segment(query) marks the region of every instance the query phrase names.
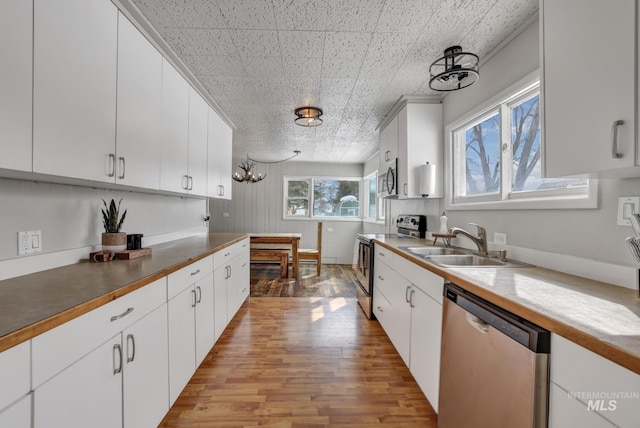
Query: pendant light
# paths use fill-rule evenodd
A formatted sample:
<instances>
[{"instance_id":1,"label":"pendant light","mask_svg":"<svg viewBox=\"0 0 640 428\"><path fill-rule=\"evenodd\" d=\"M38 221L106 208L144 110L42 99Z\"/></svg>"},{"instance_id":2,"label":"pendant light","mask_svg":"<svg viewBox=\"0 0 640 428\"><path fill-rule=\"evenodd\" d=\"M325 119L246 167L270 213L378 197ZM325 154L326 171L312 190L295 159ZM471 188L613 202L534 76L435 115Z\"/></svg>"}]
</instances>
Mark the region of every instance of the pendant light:
<instances>
[{"instance_id":1,"label":"pendant light","mask_svg":"<svg viewBox=\"0 0 640 428\"><path fill-rule=\"evenodd\" d=\"M478 64L479 60L478 56L472 53L467 52L463 52L461 46L453 46L444 50L444 56L436 60L430 67L430 76L429 87L435 91L453 91L465 88L476 82L479 78Z\"/></svg>"},{"instance_id":2,"label":"pendant light","mask_svg":"<svg viewBox=\"0 0 640 428\"><path fill-rule=\"evenodd\" d=\"M320 108L314 107L300 107L295 110L296 119L294 121L297 125L305 127L313 127L321 125L323 121L322 121L321 117L323 112Z\"/></svg>"}]
</instances>

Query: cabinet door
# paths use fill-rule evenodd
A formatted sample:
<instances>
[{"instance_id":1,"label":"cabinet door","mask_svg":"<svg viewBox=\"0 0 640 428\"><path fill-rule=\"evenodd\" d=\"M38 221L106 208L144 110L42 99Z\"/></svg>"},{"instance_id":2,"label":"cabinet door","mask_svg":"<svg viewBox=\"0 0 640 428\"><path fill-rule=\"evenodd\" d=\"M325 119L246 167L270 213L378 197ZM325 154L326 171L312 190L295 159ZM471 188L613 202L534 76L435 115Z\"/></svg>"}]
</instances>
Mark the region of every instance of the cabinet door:
<instances>
[{"instance_id":1,"label":"cabinet door","mask_svg":"<svg viewBox=\"0 0 640 428\"><path fill-rule=\"evenodd\" d=\"M31 428L31 405L32 399L30 394L29 394L6 409L0 412L0 427L21 428Z\"/></svg>"},{"instance_id":2,"label":"cabinet door","mask_svg":"<svg viewBox=\"0 0 640 428\"><path fill-rule=\"evenodd\" d=\"M544 130L544 165L546 175L550 177L611 170L635 165L635 100L636 40L635 36L636 4L635 0L624 0L609 2L572 0L568 1L542 1L542 17ZM625 121L618 129L617 151L622 154L621 158L612 158L612 125L619 120ZM580 66L576 71L576 65L584 63L586 59L591 59L588 66ZM615 64L614 78L606 78L612 74L612 64ZM597 21L597 31L593 30Z\"/></svg>"},{"instance_id":3,"label":"cabinet door","mask_svg":"<svg viewBox=\"0 0 640 428\"><path fill-rule=\"evenodd\" d=\"M122 350L121 335L119 334L78 361L34 391L34 428L55 427L73 427L112 428L122 426L122 367L124 363Z\"/></svg>"},{"instance_id":4,"label":"cabinet door","mask_svg":"<svg viewBox=\"0 0 640 428\"><path fill-rule=\"evenodd\" d=\"M124 428L153 427L159 424L169 409L169 378L167 324L167 308L164 304L124 331L122 336L124 344L123 394Z\"/></svg>"},{"instance_id":5,"label":"cabinet door","mask_svg":"<svg viewBox=\"0 0 640 428\"><path fill-rule=\"evenodd\" d=\"M215 340L217 341L228 324L227 297L227 286L228 266L224 265L217 268L214 272L214 304L215 308L214 313L215 320L214 324L215 328Z\"/></svg>"},{"instance_id":6,"label":"cabinet door","mask_svg":"<svg viewBox=\"0 0 640 428\"><path fill-rule=\"evenodd\" d=\"M411 337L410 370L418 384L434 409L438 411L441 336L442 322L442 305L415 286L412 288L410 300L413 306L411 310Z\"/></svg>"},{"instance_id":7,"label":"cabinet door","mask_svg":"<svg viewBox=\"0 0 640 428\"><path fill-rule=\"evenodd\" d=\"M106 182L114 182L115 172L116 78L117 46L117 9L111 2L102 0L34 0L34 13L33 154L33 168L34 172Z\"/></svg>"},{"instance_id":8,"label":"cabinet door","mask_svg":"<svg viewBox=\"0 0 640 428\"><path fill-rule=\"evenodd\" d=\"M186 177L188 173L188 141L189 119L189 86L185 79L177 72L173 66L163 59L162 76L162 107L161 114L162 120L161 151L161 173L160 188L164 190L185 193L188 186Z\"/></svg>"},{"instance_id":9,"label":"cabinet door","mask_svg":"<svg viewBox=\"0 0 640 428\"><path fill-rule=\"evenodd\" d=\"M550 382L550 393L549 402L550 406L549 413L549 428L562 428L569 427L592 428L612 428L616 426L594 411L589 411L585 405L576 399L570 398L568 393L553 382Z\"/></svg>"},{"instance_id":10,"label":"cabinet door","mask_svg":"<svg viewBox=\"0 0 640 428\"><path fill-rule=\"evenodd\" d=\"M389 166L393 166L396 158L398 157L398 118L396 115L380 133L380 162L379 169L382 171L386 171Z\"/></svg>"},{"instance_id":11,"label":"cabinet door","mask_svg":"<svg viewBox=\"0 0 640 428\"><path fill-rule=\"evenodd\" d=\"M232 130L219 116L213 109L209 108L208 124L208 184L207 188L208 196L230 200L232 195Z\"/></svg>"},{"instance_id":12,"label":"cabinet door","mask_svg":"<svg viewBox=\"0 0 640 428\"><path fill-rule=\"evenodd\" d=\"M189 89L189 122L188 145L188 178L187 189L189 193L203 196L207 196L207 139L208 111L209 107L202 97L191 87Z\"/></svg>"},{"instance_id":13,"label":"cabinet door","mask_svg":"<svg viewBox=\"0 0 640 428\"><path fill-rule=\"evenodd\" d=\"M168 326L169 354L169 369L170 405L172 405L188 382L195 370L195 322L194 309L196 305L196 293L194 287L189 287L176 296L168 302Z\"/></svg>"},{"instance_id":14,"label":"cabinet door","mask_svg":"<svg viewBox=\"0 0 640 428\"><path fill-rule=\"evenodd\" d=\"M195 332L196 336L195 349L196 360L195 363L196 367L200 365L213 346L216 340L215 331L214 285L214 274L210 273L195 284L196 297L195 320Z\"/></svg>"},{"instance_id":15,"label":"cabinet door","mask_svg":"<svg viewBox=\"0 0 640 428\"><path fill-rule=\"evenodd\" d=\"M32 2L21 0L7 0L2 3L3 12L0 16L0 57L3 58L2 65L2 79L0 79L0 126L0 168L4 168L31 172L32 142L32 75L33 31L33 7Z\"/></svg>"},{"instance_id":16,"label":"cabinet door","mask_svg":"<svg viewBox=\"0 0 640 428\"><path fill-rule=\"evenodd\" d=\"M151 189L160 189L160 153L157 146L160 138L161 118L162 72L162 56L123 14L119 14L118 41L117 119L116 144L117 165L116 170L116 183Z\"/></svg>"},{"instance_id":17,"label":"cabinet door","mask_svg":"<svg viewBox=\"0 0 640 428\"><path fill-rule=\"evenodd\" d=\"M249 273L249 254L245 255L240 255L231 260L230 265L230 276L227 281L228 309L228 322L232 319L249 295L250 284Z\"/></svg>"},{"instance_id":18,"label":"cabinet door","mask_svg":"<svg viewBox=\"0 0 640 428\"><path fill-rule=\"evenodd\" d=\"M31 381L30 373L31 367L31 352L30 354L31 345L30 341L26 341L0 353L0 383L0 410L21 397L27 395L30 389Z\"/></svg>"}]
</instances>

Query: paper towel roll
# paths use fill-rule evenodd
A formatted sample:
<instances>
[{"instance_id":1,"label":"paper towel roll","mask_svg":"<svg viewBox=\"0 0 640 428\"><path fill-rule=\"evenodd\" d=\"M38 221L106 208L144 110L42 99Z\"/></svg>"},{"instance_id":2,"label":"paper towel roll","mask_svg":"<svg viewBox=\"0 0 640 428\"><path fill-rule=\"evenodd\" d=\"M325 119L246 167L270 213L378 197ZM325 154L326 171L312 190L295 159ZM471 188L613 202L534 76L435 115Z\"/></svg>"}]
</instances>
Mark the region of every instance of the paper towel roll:
<instances>
[{"instance_id":1,"label":"paper towel roll","mask_svg":"<svg viewBox=\"0 0 640 428\"><path fill-rule=\"evenodd\" d=\"M420 194L424 196L434 195L436 187L436 165L427 163L420 166L419 175L419 184L418 189Z\"/></svg>"}]
</instances>

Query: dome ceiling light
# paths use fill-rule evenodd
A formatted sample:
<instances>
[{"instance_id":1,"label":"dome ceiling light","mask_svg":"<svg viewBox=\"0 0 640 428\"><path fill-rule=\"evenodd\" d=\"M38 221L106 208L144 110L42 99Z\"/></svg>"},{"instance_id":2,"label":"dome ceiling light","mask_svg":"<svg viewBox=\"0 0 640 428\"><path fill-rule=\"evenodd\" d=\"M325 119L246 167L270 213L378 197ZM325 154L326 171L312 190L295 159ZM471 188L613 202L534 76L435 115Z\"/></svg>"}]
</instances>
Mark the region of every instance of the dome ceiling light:
<instances>
[{"instance_id":1,"label":"dome ceiling light","mask_svg":"<svg viewBox=\"0 0 640 428\"><path fill-rule=\"evenodd\" d=\"M295 110L296 118L294 121L297 125L307 127L313 127L321 125L323 122L321 118L323 112L320 108L314 107L300 107Z\"/></svg>"},{"instance_id":2,"label":"dome ceiling light","mask_svg":"<svg viewBox=\"0 0 640 428\"><path fill-rule=\"evenodd\" d=\"M463 52L461 46L453 46L444 50L444 56L436 60L430 67L430 76L429 87L435 91L453 91L465 88L476 82L479 78L478 64L479 60L478 56L472 53L467 52Z\"/></svg>"}]
</instances>

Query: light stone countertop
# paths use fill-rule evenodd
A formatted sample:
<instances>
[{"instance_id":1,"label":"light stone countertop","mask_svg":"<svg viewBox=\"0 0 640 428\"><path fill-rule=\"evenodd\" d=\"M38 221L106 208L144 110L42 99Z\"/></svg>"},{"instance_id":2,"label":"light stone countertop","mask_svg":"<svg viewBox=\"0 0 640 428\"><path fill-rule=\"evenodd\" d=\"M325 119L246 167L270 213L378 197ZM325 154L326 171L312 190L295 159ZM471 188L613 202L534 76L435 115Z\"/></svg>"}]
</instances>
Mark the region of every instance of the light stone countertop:
<instances>
[{"instance_id":1,"label":"light stone countertop","mask_svg":"<svg viewBox=\"0 0 640 428\"><path fill-rule=\"evenodd\" d=\"M384 246L399 255L433 272L475 294L517 315L566 338L635 372L640 374L640 302L638 291L534 266L522 267L466 267L444 268L414 256L397 247L411 245L432 245L431 241L415 240L408 243L406 239L386 238L375 240L375 244Z\"/></svg>"},{"instance_id":2,"label":"light stone countertop","mask_svg":"<svg viewBox=\"0 0 640 428\"><path fill-rule=\"evenodd\" d=\"M100 263L85 261L79 263L0 281L0 352L27 340L118 298L246 238L248 234L238 233L211 233L211 234L186 238L152 246L152 255L130 260L116 260Z\"/></svg>"}]
</instances>

